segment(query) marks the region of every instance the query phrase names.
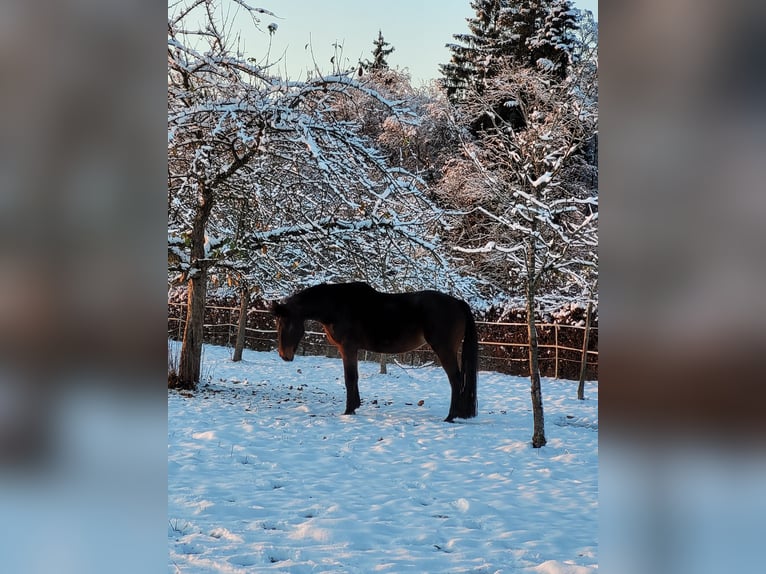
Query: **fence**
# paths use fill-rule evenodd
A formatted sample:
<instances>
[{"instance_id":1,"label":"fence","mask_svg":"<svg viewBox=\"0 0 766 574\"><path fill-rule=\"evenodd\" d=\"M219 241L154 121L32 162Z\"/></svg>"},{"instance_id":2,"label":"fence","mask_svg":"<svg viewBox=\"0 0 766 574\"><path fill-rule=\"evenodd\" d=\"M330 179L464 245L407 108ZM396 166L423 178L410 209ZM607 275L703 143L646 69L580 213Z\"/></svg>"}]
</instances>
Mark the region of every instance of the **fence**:
<instances>
[{"instance_id":1,"label":"fence","mask_svg":"<svg viewBox=\"0 0 766 574\"><path fill-rule=\"evenodd\" d=\"M476 321L479 340L479 364L481 370L491 370L521 376L528 376L528 336L526 323ZM578 380L583 354L585 327L555 324L537 324L540 369L542 376ZM206 343L234 347L239 319L239 307L207 305L204 320L204 339ZM267 310L250 308L248 312L245 347L252 350L269 351L276 349L276 332L273 318ZM299 354L338 357L337 349L327 341L320 324L309 320L304 339L299 348ZM168 302L168 338L180 340L183 336L186 311L186 304ZM589 331L585 376L587 380L598 380L598 328L592 326ZM415 366L431 362L438 363L438 359L426 345L414 351L397 355L395 360L401 364ZM363 360L378 361L380 356L370 351L359 356Z\"/></svg>"}]
</instances>

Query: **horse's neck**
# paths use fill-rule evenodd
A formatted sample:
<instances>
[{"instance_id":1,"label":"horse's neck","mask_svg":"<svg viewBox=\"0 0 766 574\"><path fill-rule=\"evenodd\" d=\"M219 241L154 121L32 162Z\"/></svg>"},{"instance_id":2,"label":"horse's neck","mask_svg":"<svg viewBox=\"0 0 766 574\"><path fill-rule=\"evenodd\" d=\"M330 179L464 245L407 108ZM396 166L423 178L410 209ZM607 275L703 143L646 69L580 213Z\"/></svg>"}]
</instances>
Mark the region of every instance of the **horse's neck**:
<instances>
[{"instance_id":1,"label":"horse's neck","mask_svg":"<svg viewBox=\"0 0 766 574\"><path fill-rule=\"evenodd\" d=\"M329 311L332 307L325 302L320 301L315 298L305 297L300 297L295 302L298 313L302 316L304 320L314 320L323 323L330 322Z\"/></svg>"}]
</instances>

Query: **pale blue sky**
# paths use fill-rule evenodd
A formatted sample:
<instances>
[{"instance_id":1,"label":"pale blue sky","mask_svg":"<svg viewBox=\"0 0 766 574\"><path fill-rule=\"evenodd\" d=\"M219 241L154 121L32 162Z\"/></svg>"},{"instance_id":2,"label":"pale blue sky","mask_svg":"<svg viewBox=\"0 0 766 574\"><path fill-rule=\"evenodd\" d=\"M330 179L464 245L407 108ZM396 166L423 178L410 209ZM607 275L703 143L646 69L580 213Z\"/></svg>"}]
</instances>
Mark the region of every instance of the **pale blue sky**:
<instances>
[{"instance_id":1,"label":"pale blue sky","mask_svg":"<svg viewBox=\"0 0 766 574\"><path fill-rule=\"evenodd\" d=\"M271 62L284 55L278 70L292 79L306 79L306 68L313 67L311 51L322 73L331 72L330 58L334 55L333 43L342 44L341 63L345 67L353 66L361 59L369 59L379 28L383 33L384 39L396 49L387 59L391 67L409 70L415 87L438 76L438 64L449 62L450 54L445 44L453 41L452 34L468 32L465 19L474 14L469 0L380 0L374 1L346 0L251 0L251 4L273 11L278 17L264 16L260 25L265 32L268 23L275 22L279 27L273 36L270 57ZM265 56L268 45L268 35L255 32L245 35L248 54L260 58ZM575 6L592 11L598 20L598 0L575 0ZM252 31L252 26L243 24L244 28Z\"/></svg>"}]
</instances>

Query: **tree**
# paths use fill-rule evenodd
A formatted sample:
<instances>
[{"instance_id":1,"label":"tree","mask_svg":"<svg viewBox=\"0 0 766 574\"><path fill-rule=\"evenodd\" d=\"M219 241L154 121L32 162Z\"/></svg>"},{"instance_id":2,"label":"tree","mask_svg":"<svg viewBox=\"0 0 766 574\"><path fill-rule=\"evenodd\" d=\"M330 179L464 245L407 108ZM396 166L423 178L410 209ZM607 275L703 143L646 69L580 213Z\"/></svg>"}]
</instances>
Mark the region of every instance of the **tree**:
<instances>
[{"instance_id":1,"label":"tree","mask_svg":"<svg viewBox=\"0 0 766 574\"><path fill-rule=\"evenodd\" d=\"M368 60L360 63L361 68L366 71L371 71L386 70L390 68L386 58L396 49L385 41L380 29L377 39L373 42L374 46L372 53L373 57L372 61Z\"/></svg>"},{"instance_id":2,"label":"tree","mask_svg":"<svg viewBox=\"0 0 766 574\"><path fill-rule=\"evenodd\" d=\"M169 190L177 190L175 194L169 193L169 225L176 216L187 221L181 233L169 239L169 248L184 267L184 275L188 282L188 299L187 320L178 368L178 385L192 389L199 380L202 343L202 329L208 274L212 262L211 251L219 246L217 240L205 237L208 223L221 190L259 153L266 122L265 116L255 110L246 116L234 113L239 108L248 107L241 102L247 93L237 80L240 73L251 75L261 81L266 80L259 69L231 59L231 51L225 40L221 24L215 17L215 4L211 1L198 1L179 9L178 15L168 20L168 167ZM206 28L199 32L184 32L186 19L200 11L206 14ZM204 47L184 43L184 36L196 36L196 40L207 40L206 52L199 51ZM188 247L188 253L183 253L182 246Z\"/></svg>"},{"instance_id":3,"label":"tree","mask_svg":"<svg viewBox=\"0 0 766 574\"><path fill-rule=\"evenodd\" d=\"M452 36L459 42L446 45L452 53L450 62L440 66L443 78L442 82L451 101L458 102L472 93L483 93L488 82L499 74L504 67L510 66L536 68L551 72L559 80L565 79L577 44L576 36L581 12L573 8L570 0L475 0L470 3L477 15L467 19L469 32ZM495 114L503 110L494 109Z\"/></svg>"},{"instance_id":4,"label":"tree","mask_svg":"<svg viewBox=\"0 0 766 574\"><path fill-rule=\"evenodd\" d=\"M396 121L413 122L412 113L399 102L385 99L377 91L351 78L349 73L317 77L305 82L286 82L267 75L266 70L233 49L237 42L223 33L233 27L217 15L224 13L217 0L195 0L186 5L176 5L168 27L168 241L170 271L188 285L187 323L178 369L179 385L194 388L199 379L202 342L202 322L209 271L214 267L233 270L266 297L281 296L308 282L366 279L384 289L394 272L398 282L416 286L435 276L437 287L459 278L450 271L437 234L442 214L425 193L423 180L404 169L392 166L363 132L361 123L341 111L352 97L385 106ZM245 7L255 23L265 10Z\"/></svg>"},{"instance_id":5,"label":"tree","mask_svg":"<svg viewBox=\"0 0 766 574\"><path fill-rule=\"evenodd\" d=\"M570 0L553 0L550 4L542 22L526 40L525 44L530 51L530 59L539 69L552 72L555 78L562 80L567 77L571 65L577 51L577 33L579 29L579 19L580 11L573 8Z\"/></svg>"},{"instance_id":6,"label":"tree","mask_svg":"<svg viewBox=\"0 0 766 574\"><path fill-rule=\"evenodd\" d=\"M238 291L240 299L240 306L235 346L232 358L233 362L241 361L246 339L246 334L248 315L248 311L250 300L250 288L246 281L241 281Z\"/></svg>"},{"instance_id":7,"label":"tree","mask_svg":"<svg viewBox=\"0 0 766 574\"><path fill-rule=\"evenodd\" d=\"M452 53L450 63L439 65L443 77L442 84L450 100L459 101L467 94L472 92L483 93L485 82L496 74L497 66L509 53L510 39L501 21L502 11L508 0L473 0L470 4L476 13L475 17L466 19L470 33L452 35L459 43L446 44Z\"/></svg>"},{"instance_id":8,"label":"tree","mask_svg":"<svg viewBox=\"0 0 766 574\"><path fill-rule=\"evenodd\" d=\"M449 108L443 92L435 83L416 89L412 87L409 73L394 69L379 69L368 74L359 82L378 93L387 101L395 101L412 112L411 117L405 118L391 112L389 106L379 102L371 101L363 92L351 93L342 108L343 118L361 122L361 132L377 145L390 165L405 169L423 179L426 184L432 184L440 178L445 163L460 147L460 142L455 131L454 124L449 121Z\"/></svg>"},{"instance_id":9,"label":"tree","mask_svg":"<svg viewBox=\"0 0 766 574\"><path fill-rule=\"evenodd\" d=\"M456 239L456 250L473 259L478 269L489 263L495 282L504 280L506 290L522 289L525 295L529 341L529 359L534 425L532 444L537 448L546 444L539 366L536 320L538 305L560 306L562 302L587 297L597 271L597 191L575 179L578 151L596 130L597 114L591 100L584 95L575 81L556 82L551 73L518 66L505 69L461 107L465 123L478 114L486 114L493 119L493 128L478 138L465 137L461 179L471 200L463 209L480 221L472 229L473 233ZM518 108L524 119L524 128L519 130L492 111L499 100L505 106ZM449 195L455 196L454 187L462 184L446 177Z\"/></svg>"}]
</instances>

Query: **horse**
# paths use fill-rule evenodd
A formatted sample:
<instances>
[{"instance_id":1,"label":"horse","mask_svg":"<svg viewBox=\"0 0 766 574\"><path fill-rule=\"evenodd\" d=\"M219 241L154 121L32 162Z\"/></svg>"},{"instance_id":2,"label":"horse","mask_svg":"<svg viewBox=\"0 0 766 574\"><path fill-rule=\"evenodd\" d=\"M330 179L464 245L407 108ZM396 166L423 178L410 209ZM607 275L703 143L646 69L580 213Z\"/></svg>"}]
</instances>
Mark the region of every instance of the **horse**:
<instances>
[{"instance_id":1,"label":"horse","mask_svg":"<svg viewBox=\"0 0 766 574\"><path fill-rule=\"evenodd\" d=\"M433 349L447 375L451 388L451 400L446 422L453 422L455 418L471 418L477 416L477 390L478 342L475 322L469 305L464 301L441 292L431 290L403 293L383 293L362 282L332 284L323 283L298 292L280 302L273 302L270 311L276 318L279 356L286 361L293 361L297 347L305 332L304 322L308 319L321 323L329 341L338 348L343 362L346 397L345 415L352 415L361 404L358 385L358 350L366 350L379 353L395 354L413 350L426 343Z\"/></svg>"}]
</instances>

